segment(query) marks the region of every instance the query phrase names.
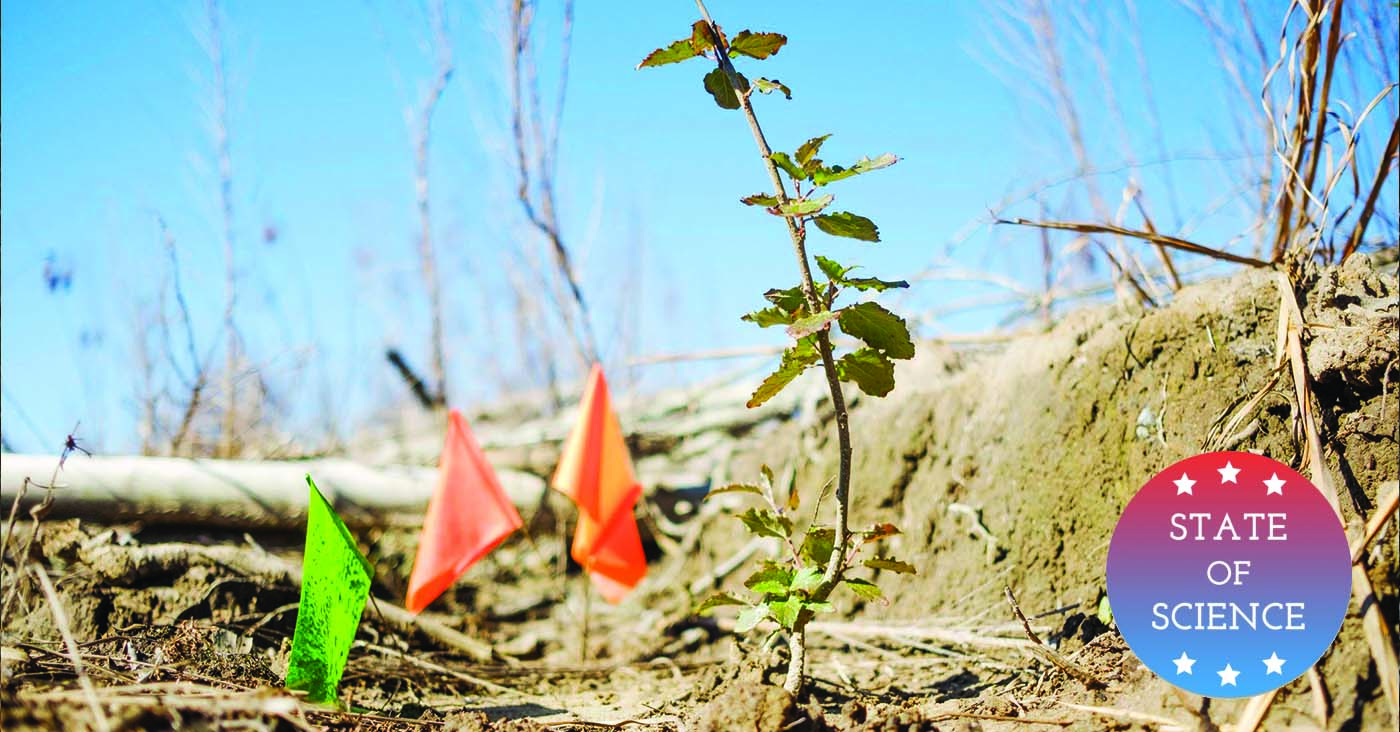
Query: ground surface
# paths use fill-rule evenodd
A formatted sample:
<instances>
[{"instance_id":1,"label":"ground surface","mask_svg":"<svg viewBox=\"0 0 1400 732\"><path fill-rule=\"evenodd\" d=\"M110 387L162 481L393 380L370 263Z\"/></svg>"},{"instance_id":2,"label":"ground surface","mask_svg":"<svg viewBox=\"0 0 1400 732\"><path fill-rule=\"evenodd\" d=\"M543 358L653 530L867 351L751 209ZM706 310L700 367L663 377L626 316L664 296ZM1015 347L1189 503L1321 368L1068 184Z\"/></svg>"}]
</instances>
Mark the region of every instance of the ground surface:
<instances>
[{"instance_id":1,"label":"ground surface","mask_svg":"<svg viewBox=\"0 0 1400 732\"><path fill-rule=\"evenodd\" d=\"M479 658L440 632L367 610L341 689L348 712L310 708L280 688L296 612L299 536L48 520L41 524L28 558L44 568L55 592L7 572L3 691L5 729L155 728L528 730L533 729L840 730L1203 729L1236 721L1245 703L1186 698L1147 671L1098 615L1107 542L1119 513L1141 482L1172 462L1209 449L1255 450L1301 468L1287 373L1272 387L1279 294L1272 275L1248 273L1186 289L1166 309L1144 312L1106 307L1071 315L1052 331L976 353L929 347L899 375L898 398L859 402L852 417L857 459L853 524L892 519L904 529L889 549L919 567L918 576L879 578L892 603L847 603L812 629L811 694L795 700L774 687L784 661L761 646L765 634L731 635L732 615L697 619L687 611L711 585L734 589L738 578L724 571L736 555L772 551L750 542L728 513L742 502L715 501L684 514L659 509L644 517L653 561L647 581L621 606L593 605L587 653L581 653L580 578L560 572L559 501L546 501L530 522L533 540L514 539L473 569L426 617L493 646L495 658ZM1327 454L1349 518L1370 516L1381 485L1397 471L1397 286L1393 259L1382 265L1358 257L1346 269L1311 275L1304 315L1313 329L1308 354L1327 433ZM1262 729L1394 730L1353 607L1313 686L1303 678L1281 692ZM762 462L813 494L835 472L822 405L814 402L774 427L745 432L717 465L710 480L751 479ZM376 566L376 595L401 599L415 538L401 531L365 531L359 538ZM1397 563L1393 520L1366 558L1390 625L1395 623ZM1003 594L1009 585L1040 636L1085 676L1073 679L1032 647ZM33 526L20 522L10 539L12 555L26 545ZM60 635L65 625L79 653L86 689ZM515 467L537 470L552 461L546 446ZM1261 391L1258 407L1232 426L1225 422Z\"/></svg>"}]
</instances>

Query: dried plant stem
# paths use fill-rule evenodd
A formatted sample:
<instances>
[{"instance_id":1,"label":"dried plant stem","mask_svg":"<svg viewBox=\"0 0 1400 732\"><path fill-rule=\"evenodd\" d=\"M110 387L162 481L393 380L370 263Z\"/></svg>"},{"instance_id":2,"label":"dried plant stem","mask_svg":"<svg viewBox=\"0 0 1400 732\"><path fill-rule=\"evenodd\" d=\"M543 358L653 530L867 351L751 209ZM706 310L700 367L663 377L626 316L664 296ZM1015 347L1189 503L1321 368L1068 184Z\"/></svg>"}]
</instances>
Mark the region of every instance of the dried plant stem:
<instances>
[{"instance_id":1,"label":"dried plant stem","mask_svg":"<svg viewBox=\"0 0 1400 732\"><path fill-rule=\"evenodd\" d=\"M219 443L219 456L227 458L234 454L237 419L237 406L235 397L238 341L234 321L234 311L236 299L236 281L232 192L233 185L228 114L228 88L220 10L217 0L208 0L207 5L210 39L209 53L214 75L214 132L218 162L219 190L225 271L225 296L223 316L223 327L225 339L225 362L222 377L222 396L225 401Z\"/></svg>"},{"instance_id":2,"label":"dried plant stem","mask_svg":"<svg viewBox=\"0 0 1400 732\"><path fill-rule=\"evenodd\" d=\"M848 517L849 493L852 456L848 411L838 374L828 330L816 331L816 342L832 401L839 447L839 472L835 490L836 520L834 547L821 583L811 594L813 601L824 601L842 579L850 540ZM747 93L738 81L738 75L729 59L725 42L702 0L696 0L697 8L714 37L717 62L726 75L737 97L762 157L780 207L789 204L789 199L779 171ZM809 312L816 313L827 310L817 292L805 246L805 228L794 217L784 216L801 276L801 287ZM790 660L784 688L795 695L802 689L805 672L805 627L812 617L812 612L804 608L798 614L789 637Z\"/></svg>"},{"instance_id":3,"label":"dried plant stem","mask_svg":"<svg viewBox=\"0 0 1400 732\"><path fill-rule=\"evenodd\" d=\"M101 705L98 701L95 688L86 673L78 646L72 634L67 615L53 586L44 569L37 564L32 564L28 570L35 576L47 599L57 628L64 642L80 685L94 715L96 728L101 732L108 732L111 726Z\"/></svg>"},{"instance_id":4,"label":"dried plant stem","mask_svg":"<svg viewBox=\"0 0 1400 732\"><path fill-rule=\"evenodd\" d=\"M1148 231L1134 230L1112 225L1077 222L1033 221L1022 218L1008 219L998 219L995 223L1073 231L1081 233L1109 233L1139 239L1170 248L1211 257L1217 259L1259 268L1270 268L1273 264L1261 260L1205 246L1179 238Z\"/></svg>"},{"instance_id":5,"label":"dried plant stem","mask_svg":"<svg viewBox=\"0 0 1400 732\"><path fill-rule=\"evenodd\" d=\"M1387 145L1381 157L1376 176L1359 217L1339 259L1343 262L1360 247L1363 237L1376 208L1377 201L1387 179L1394 160L1400 152L1397 148L1400 143L1400 120L1393 125Z\"/></svg>"},{"instance_id":6,"label":"dried plant stem","mask_svg":"<svg viewBox=\"0 0 1400 732\"><path fill-rule=\"evenodd\" d=\"M445 406L447 392L443 316L440 281L437 270L437 261L432 234L430 205L429 152L432 118L454 71L451 47L447 37L445 9L439 0L430 4L428 9L436 55L434 75L431 84L424 92L414 123L414 176L416 205L419 221L418 251L421 271L430 311L431 343L432 400L435 407Z\"/></svg>"}]
</instances>

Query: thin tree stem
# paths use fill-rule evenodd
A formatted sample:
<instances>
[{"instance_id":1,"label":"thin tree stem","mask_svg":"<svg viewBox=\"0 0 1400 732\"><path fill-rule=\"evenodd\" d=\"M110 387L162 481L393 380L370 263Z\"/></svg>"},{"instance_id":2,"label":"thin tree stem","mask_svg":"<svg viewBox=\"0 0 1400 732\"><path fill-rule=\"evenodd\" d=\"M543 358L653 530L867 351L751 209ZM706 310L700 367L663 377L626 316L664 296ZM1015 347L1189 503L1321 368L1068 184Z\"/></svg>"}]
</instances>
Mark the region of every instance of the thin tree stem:
<instances>
[{"instance_id":1,"label":"thin tree stem","mask_svg":"<svg viewBox=\"0 0 1400 732\"><path fill-rule=\"evenodd\" d=\"M816 342L832 401L836 423L839 451L839 472L835 491L836 513L836 533L834 547L821 584L811 595L814 600L823 601L840 581L845 570L844 560L850 540L848 514L852 450L850 437L848 412L838 374L828 331L824 329L816 332ZM702 0L696 0L697 7L703 19L710 28L716 43L716 58L734 90L762 157L780 207L788 203L789 199L779 171L747 93L743 91L718 28L710 16ZM813 278L805 246L805 228L793 217L784 216L800 271L802 291L810 313L817 313L828 309L818 294ZM803 685L805 666L805 626L812 614L804 608L794 623L789 642L791 652L788 673L784 686L791 693L798 693Z\"/></svg>"}]
</instances>

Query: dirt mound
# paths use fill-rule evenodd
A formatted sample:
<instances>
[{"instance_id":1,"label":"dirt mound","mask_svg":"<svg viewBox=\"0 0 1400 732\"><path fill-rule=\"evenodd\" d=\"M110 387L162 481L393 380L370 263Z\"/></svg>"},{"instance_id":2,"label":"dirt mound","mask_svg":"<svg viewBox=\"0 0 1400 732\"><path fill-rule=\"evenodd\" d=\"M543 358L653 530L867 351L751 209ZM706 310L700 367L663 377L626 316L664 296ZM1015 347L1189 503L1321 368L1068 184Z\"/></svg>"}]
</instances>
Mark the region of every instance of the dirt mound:
<instances>
[{"instance_id":1,"label":"dirt mound","mask_svg":"<svg viewBox=\"0 0 1400 732\"><path fill-rule=\"evenodd\" d=\"M581 577L567 559L568 508L543 501L527 536L515 537L490 555L419 618L388 606L401 597L416 538L399 527L358 536L376 567L375 596L386 600L364 615L341 687L343 709L311 708L280 688L296 613L300 534L256 535L46 521L25 561L46 568L95 691L83 689L49 601L30 574L8 591L1 681L6 728L94 728L98 707L114 729L243 725L266 728L526 730L606 728L992 732L1044 725L1073 731L1150 729L1236 720L1243 702L1202 702L1179 694L1137 661L1101 607L1108 540L1123 506L1145 480L1170 463L1209 449L1255 450L1298 467L1301 444L1287 371L1276 371L1277 279L1270 273L1246 272L1184 289L1168 307L1150 311L1108 306L1069 316L1052 331L979 352L930 349L900 371L897 397L856 403L853 525L894 519L905 533L889 540L891 553L918 566L919 575L878 577L890 605L838 596L838 612L809 626L809 691L798 699L780 690L783 644L757 633L734 637L727 616L698 618L688 612L714 579L735 590L753 556L765 552L727 515L732 495L670 511L650 500L639 514L652 564L640 589L618 607L593 603L589 635L582 633ZM1357 257L1344 269L1312 273L1302 303L1328 461L1349 520L1373 514L1379 487L1397 475L1397 403L1390 384L1400 373L1396 265ZM804 397L751 430L686 412L707 431L712 449L689 448L671 464L652 454L655 472L708 473L710 481L751 478L765 462L812 498L837 471L822 401ZM1304 678L1284 689L1263 727L1359 731L1394 728L1355 613L1320 664L1320 697ZM1392 523L1366 558L1385 613L1396 611L1397 561ZM1031 624L1055 651L1032 647L1002 595L1011 586ZM717 430L744 442L738 454L714 441ZM23 554L31 529L21 524L10 547Z\"/></svg>"},{"instance_id":2,"label":"dirt mound","mask_svg":"<svg viewBox=\"0 0 1400 732\"><path fill-rule=\"evenodd\" d=\"M1074 313L1046 334L1016 340L999 351L980 354L928 353L899 373L896 398L862 401L851 415L855 454L852 521L856 527L895 516L905 535L893 539L893 553L919 567L919 575L879 578L893 605L851 604L865 620L912 621L979 619L983 626L1010 620L1000 589L1010 584L1031 615L1059 610L1093 616L1103 595L1107 548L1116 519L1136 490L1162 467L1203 451L1229 449L1259 452L1300 469L1301 433L1294 421L1290 376L1275 377L1279 290L1273 273L1247 271L1230 278L1187 287L1166 307L1149 311L1116 306ZM1358 255L1343 268L1311 273L1302 305L1311 338L1305 341L1324 422L1326 456L1349 521L1370 514L1378 492L1397 472L1397 369L1397 277L1393 255L1382 264ZM1379 694L1359 621L1353 613L1321 667L1341 724L1349 729L1384 729L1394 725ZM836 452L825 431L788 426L736 461L735 479L756 474L759 463L794 468L798 485L814 492L836 474ZM1396 556L1394 540L1376 543L1369 571L1388 614L1396 609ZM709 531L693 573L709 571L747 541L740 528L719 523ZM1281 701L1299 711L1307 709L1307 681L1302 679L1284 690ZM1225 422L1259 391L1265 392L1258 408L1225 433ZM1157 687L1155 705L1165 703L1168 687L1148 678Z\"/></svg>"}]
</instances>

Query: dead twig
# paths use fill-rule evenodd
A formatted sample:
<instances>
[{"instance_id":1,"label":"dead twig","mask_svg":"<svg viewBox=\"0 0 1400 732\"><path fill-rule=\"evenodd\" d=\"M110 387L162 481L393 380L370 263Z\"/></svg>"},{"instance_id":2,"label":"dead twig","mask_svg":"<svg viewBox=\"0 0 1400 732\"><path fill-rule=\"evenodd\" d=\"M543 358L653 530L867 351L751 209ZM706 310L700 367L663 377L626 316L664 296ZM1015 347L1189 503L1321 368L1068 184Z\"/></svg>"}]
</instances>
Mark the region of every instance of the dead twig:
<instances>
[{"instance_id":1,"label":"dead twig","mask_svg":"<svg viewBox=\"0 0 1400 732\"><path fill-rule=\"evenodd\" d=\"M1020 608L1010 587L1005 586L1004 595L1016 617L1021 623L1025 633L1032 643L1031 650L1091 690L1107 688L1107 683L1100 679L1084 668L1045 644L1033 630L1028 620Z\"/></svg>"},{"instance_id":2,"label":"dead twig","mask_svg":"<svg viewBox=\"0 0 1400 732\"><path fill-rule=\"evenodd\" d=\"M87 674L62 603L44 569L39 564L31 564L29 572L35 576L47 599L57 628L66 647L80 686L94 715L95 724L99 732L108 732L111 728L110 723L97 697L95 688Z\"/></svg>"},{"instance_id":3,"label":"dead twig","mask_svg":"<svg viewBox=\"0 0 1400 732\"><path fill-rule=\"evenodd\" d=\"M1352 543L1352 564L1360 563L1364 554L1371 543L1375 540L1391 517L1396 513L1397 507L1400 502L1400 490L1395 482L1390 482L1391 488L1385 498L1380 499L1378 508L1368 522L1364 532L1359 540Z\"/></svg>"},{"instance_id":4,"label":"dead twig","mask_svg":"<svg viewBox=\"0 0 1400 732\"><path fill-rule=\"evenodd\" d=\"M963 712L943 712L927 720L932 723L954 719L969 719L985 721L999 721L1019 724L1038 725L1045 725L1067 727L1073 724L1073 720L1060 720L1042 719L1002 715L982 714Z\"/></svg>"},{"instance_id":5,"label":"dead twig","mask_svg":"<svg viewBox=\"0 0 1400 732\"><path fill-rule=\"evenodd\" d=\"M1022 218L1009 219L997 219L994 223L1071 231L1082 233L1106 233L1134 238L1178 250L1210 257L1216 259L1259 268L1272 268L1272 264L1261 260L1209 247L1175 237L1147 231L1134 230L1107 224L1096 224L1081 222L1035 221Z\"/></svg>"}]
</instances>

